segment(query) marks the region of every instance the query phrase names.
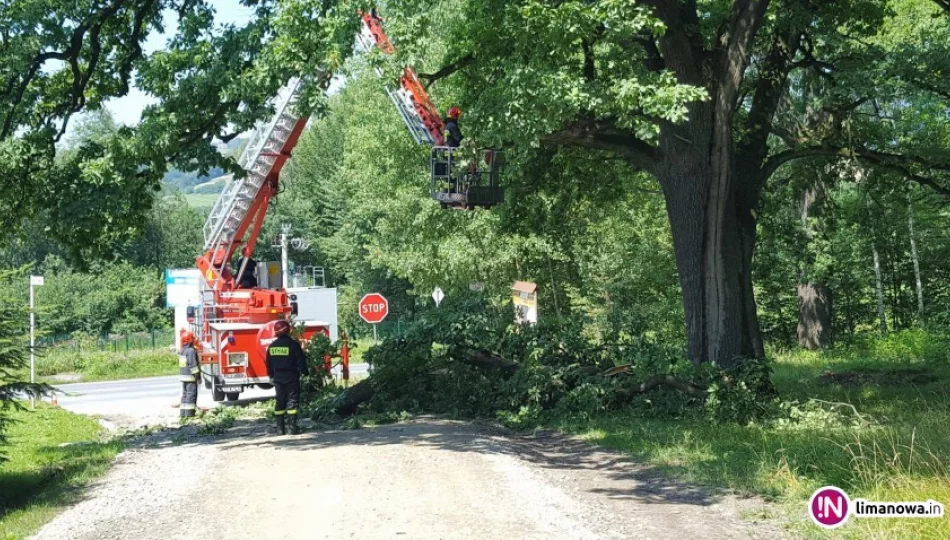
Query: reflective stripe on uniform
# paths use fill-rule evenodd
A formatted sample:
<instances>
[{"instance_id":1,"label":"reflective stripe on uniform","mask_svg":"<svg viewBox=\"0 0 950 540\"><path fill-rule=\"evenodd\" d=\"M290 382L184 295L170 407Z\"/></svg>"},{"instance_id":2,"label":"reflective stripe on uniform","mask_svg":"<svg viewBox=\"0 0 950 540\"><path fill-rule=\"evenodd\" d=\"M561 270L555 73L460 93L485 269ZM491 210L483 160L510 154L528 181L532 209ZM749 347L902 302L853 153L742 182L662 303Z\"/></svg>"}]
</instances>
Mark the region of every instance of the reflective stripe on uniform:
<instances>
[{"instance_id":1,"label":"reflective stripe on uniform","mask_svg":"<svg viewBox=\"0 0 950 540\"><path fill-rule=\"evenodd\" d=\"M276 411L275 409L274 413L275 415L280 416L284 415L285 413L286 412L282 410L280 411Z\"/></svg>"},{"instance_id":2,"label":"reflective stripe on uniform","mask_svg":"<svg viewBox=\"0 0 950 540\"><path fill-rule=\"evenodd\" d=\"M290 352L289 347L273 346L268 351L274 356L289 356Z\"/></svg>"},{"instance_id":3,"label":"reflective stripe on uniform","mask_svg":"<svg viewBox=\"0 0 950 540\"><path fill-rule=\"evenodd\" d=\"M298 410L296 409L290 409L292 410L287 410L287 414L291 415L295 415L298 414Z\"/></svg>"},{"instance_id":4,"label":"reflective stripe on uniform","mask_svg":"<svg viewBox=\"0 0 950 540\"><path fill-rule=\"evenodd\" d=\"M182 382L196 382L195 376L191 375L180 375L178 379Z\"/></svg>"},{"instance_id":5,"label":"reflective stripe on uniform","mask_svg":"<svg viewBox=\"0 0 950 540\"><path fill-rule=\"evenodd\" d=\"M185 410L192 410L196 409L196 404L181 403L180 405L180 409Z\"/></svg>"},{"instance_id":6,"label":"reflective stripe on uniform","mask_svg":"<svg viewBox=\"0 0 950 540\"><path fill-rule=\"evenodd\" d=\"M200 367L197 367L197 366L190 369L192 375L196 375L199 373L200 369Z\"/></svg>"}]
</instances>

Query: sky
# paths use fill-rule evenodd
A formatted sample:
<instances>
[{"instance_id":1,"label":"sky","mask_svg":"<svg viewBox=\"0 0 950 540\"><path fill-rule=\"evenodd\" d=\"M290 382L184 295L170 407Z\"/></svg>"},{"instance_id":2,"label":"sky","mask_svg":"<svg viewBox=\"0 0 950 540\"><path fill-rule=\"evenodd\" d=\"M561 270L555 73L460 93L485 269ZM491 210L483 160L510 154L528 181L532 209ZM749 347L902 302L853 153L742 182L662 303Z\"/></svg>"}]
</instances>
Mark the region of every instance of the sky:
<instances>
[{"instance_id":1,"label":"sky","mask_svg":"<svg viewBox=\"0 0 950 540\"><path fill-rule=\"evenodd\" d=\"M106 103L106 107L113 115L116 121L133 127L139 122L142 112L147 105L155 103L155 99L136 88L132 87L128 95L122 98L110 100ZM253 14L253 9L240 5L239 0L210 0L210 4L216 9L216 23L221 24L232 23L242 25L249 21ZM176 15L173 11L168 10L164 13L165 33L152 32L146 40L142 49L146 55L165 48L170 37L174 36L177 31Z\"/></svg>"}]
</instances>

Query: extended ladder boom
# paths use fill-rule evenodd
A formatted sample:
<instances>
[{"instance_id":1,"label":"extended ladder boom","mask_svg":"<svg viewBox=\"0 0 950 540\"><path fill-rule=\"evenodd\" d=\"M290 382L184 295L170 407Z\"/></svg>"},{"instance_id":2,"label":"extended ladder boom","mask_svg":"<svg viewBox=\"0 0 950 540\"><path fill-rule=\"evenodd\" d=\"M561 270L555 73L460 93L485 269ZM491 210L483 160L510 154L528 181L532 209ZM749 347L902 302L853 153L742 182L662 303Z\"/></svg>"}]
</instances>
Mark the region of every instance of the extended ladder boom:
<instances>
[{"instance_id":1,"label":"extended ladder boom","mask_svg":"<svg viewBox=\"0 0 950 540\"><path fill-rule=\"evenodd\" d=\"M416 143L439 147L444 145L444 124L429 96L414 70L407 66L400 78L400 87L396 89L386 85L386 91L413 139ZM394 54L395 50L382 28L382 19L372 13L361 13L362 23L362 30L358 37L358 41L362 49L367 52L377 46L383 53ZM377 69L377 74L382 78L382 71Z\"/></svg>"},{"instance_id":2,"label":"extended ladder boom","mask_svg":"<svg viewBox=\"0 0 950 540\"><path fill-rule=\"evenodd\" d=\"M279 92L275 100L275 112L270 122L259 125L250 138L238 162L248 173L244 179L236 179L227 185L213 207L204 226L205 250L225 249L229 258L236 241L240 240L247 231L254 218L264 219L261 210L266 210L266 200L276 193L276 183L280 173L308 120L307 116L299 116L292 110L300 94L300 78L293 78Z\"/></svg>"}]
</instances>

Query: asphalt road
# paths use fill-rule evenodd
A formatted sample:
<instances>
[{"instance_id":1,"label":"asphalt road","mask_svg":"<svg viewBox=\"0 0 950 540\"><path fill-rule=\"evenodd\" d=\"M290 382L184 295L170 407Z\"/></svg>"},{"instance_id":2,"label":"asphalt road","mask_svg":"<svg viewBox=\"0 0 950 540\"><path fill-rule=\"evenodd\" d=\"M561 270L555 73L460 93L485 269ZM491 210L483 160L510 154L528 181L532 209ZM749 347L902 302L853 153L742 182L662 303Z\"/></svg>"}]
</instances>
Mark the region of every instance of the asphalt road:
<instances>
[{"instance_id":1,"label":"asphalt road","mask_svg":"<svg viewBox=\"0 0 950 540\"><path fill-rule=\"evenodd\" d=\"M60 406L73 412L92 415L133 417L142 418L173 417L180 415L176 407L180 400L181 384L176 376L161 377L88 383L63 384L56 386L62 393L57 396ZM242 393L239 402L273 398L275 391L253 388ZM211 399L211 391L199 386L198 407L211 408L219 405ZM351 375L362 375L367 373L367 364L356 364L351 367Z\"/></svg>"}]
</instances>

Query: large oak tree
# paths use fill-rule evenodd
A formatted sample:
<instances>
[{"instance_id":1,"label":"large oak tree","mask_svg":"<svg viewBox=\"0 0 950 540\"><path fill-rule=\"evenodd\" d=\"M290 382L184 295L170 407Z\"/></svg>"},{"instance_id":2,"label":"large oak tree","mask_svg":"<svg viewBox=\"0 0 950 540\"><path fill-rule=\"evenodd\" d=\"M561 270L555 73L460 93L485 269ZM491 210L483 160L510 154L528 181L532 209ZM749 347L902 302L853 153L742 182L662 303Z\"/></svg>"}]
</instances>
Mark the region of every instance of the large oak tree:
<instances>
[{"instance_id":1,"label":"large oak tree","mask_svg":"<svg viewBox=\"0 0 950 540\"><path fill-rule=\"evenodd\" d=\"M945 195L950 193L950 157L947 150L947 68L950 21L930 0L733 0L543 1L461 0L454 2L407 1L390 4L390 20L410 46L406 57L415 59L432 46L412 36L440 34L446 44L425 80L454 95L471 113L480 137L514 145L566 145L611 153L657 178L666 200L685 307L689 358L732 366L743 357L764 357L751 276L762 194L774 172L784 164L801 159L841 161L890 171Z\"/></svg>"}]
</instances>

